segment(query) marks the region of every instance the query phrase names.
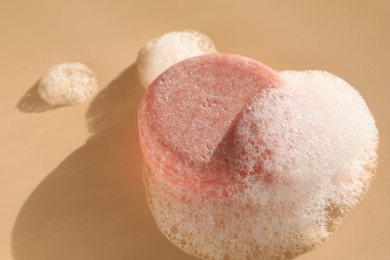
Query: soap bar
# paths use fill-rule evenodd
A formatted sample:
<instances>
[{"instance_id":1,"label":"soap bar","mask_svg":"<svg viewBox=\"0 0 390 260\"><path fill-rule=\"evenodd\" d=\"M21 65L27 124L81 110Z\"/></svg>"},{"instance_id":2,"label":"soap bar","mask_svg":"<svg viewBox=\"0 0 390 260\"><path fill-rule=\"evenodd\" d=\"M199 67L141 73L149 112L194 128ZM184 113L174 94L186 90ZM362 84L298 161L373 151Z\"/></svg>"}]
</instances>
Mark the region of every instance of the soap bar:
<instances>
[{"instance_id":1,"label":"soap bar","mask_svg":"<svg viewBox=\"0 0 390 260\"><path fill-rule=\"evenodd\" d=\"M144 175L149 205L160 229L172 242L188 253L206 259L290 259L314 248L328 239L338 226L345 215L360 201L373 179L377 163L378 132L374 119L360 94L344 80L324 71L287 71L277 72L258 62L241 56L226 54L209 54L185 60L167 69L150 85L140 105L139 114L139 127L140 141L146 164Z\"/></svg>"},{"instance_id":2,"label":"soap bar","mask_svg":"<svg viewBox=\"0 0 390 260\"><path fill-rule=\"evenodd\" d=\"M229 54L209 54L186 60L170 68L166 71L152 83L144 97L139 110L139 128L141 144L145 158L151 168L165 181L190 188L202 186L206 183L221 183L230 178L222 168L218 170L217 165L212 163L213 154L235 123L240 112L254 97L264 89L279 87L281 80L277 73L263 64L248 58Z\"/></svg>"}]
</instances>

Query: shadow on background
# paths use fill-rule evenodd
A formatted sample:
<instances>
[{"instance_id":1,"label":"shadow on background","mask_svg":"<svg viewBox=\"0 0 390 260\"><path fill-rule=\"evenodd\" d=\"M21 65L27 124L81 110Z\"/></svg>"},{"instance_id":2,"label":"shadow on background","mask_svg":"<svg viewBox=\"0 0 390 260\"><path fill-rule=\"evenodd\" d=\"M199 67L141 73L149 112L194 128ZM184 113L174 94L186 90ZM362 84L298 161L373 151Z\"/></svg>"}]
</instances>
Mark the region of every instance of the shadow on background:
<instances>
[{"instance_id":1,"label":"shadow on background","mask_svg":"<svg viewBox=\"0 0 390 260\"><path fill-rule=\"evenodd\" d=\"M147 204L142 178L143 163L138 143L137 122L138 105L144 89L139 85L135 64L122 73L94 99L87 113L88 126L93 134L87 142L69 156L40 183L25 202L17 218L12 235L12 249L15 260L109 260L146 259L194 259L178 249L165 238L158 229L152 217Z\"/></svg>"},{"instance_id":2,"label":"shadow on background","mask_svg":"<svg viewBox=\"0 0 390 260\"><path fill-rule=\"evenodd\" d=\"M24 95L17 104L16 106L19 110L19 111L27 113L37 113L44 112L50 110L59 108L64 106L55 106L51 105L41 98L38 92L38 85L39 81L37 81Z\"/></svg>"}]
</instances>

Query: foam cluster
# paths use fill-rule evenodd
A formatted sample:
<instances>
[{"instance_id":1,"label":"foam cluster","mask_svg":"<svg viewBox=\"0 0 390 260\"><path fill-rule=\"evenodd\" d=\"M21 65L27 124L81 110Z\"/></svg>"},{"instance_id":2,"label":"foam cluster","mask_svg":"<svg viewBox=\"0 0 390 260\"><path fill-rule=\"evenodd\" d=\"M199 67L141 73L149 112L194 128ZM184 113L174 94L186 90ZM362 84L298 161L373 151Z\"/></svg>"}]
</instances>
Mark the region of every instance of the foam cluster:
<instances>
[{"instance_id":1,"label":"foam cluster","mask_svg":"<svg viewBox=\"0 0 390 260\"><path fill-rule=\"evenodd\" d=\"M184 31L178 31L167 33L156 39L148 41L139 52L137 63L140 81L145 88L164 71L171 66L185 59L196 56L216 52L215 46L212 40L206 35L193 30L188 30Z\"/></svg>"},{"instance_id":2,"label":"foam cluster","mask_svg":"<svg viewBox=\"0 0 390 260\"><path fill-rule=\"evenodd\" d=\"M73 105L82 103L94 96L99 91L97 80L92 70L84 64L76 62L70 63L63 63L56 66L49 70L40 80L38 84L38 92L42 98L44 100L51 105L55 106L68 105Z\"/></svg>"},{"instance_id":3,"label":"foam cluster","mask_svg":"<svg viewBox=\"0 0 390 260\"><path fill-rule=\"evenodd\" d=\"M329 73L321 71L284 71L279 73L244 57L221 54L211 54L185 60L164 72L149 88L141 104L139 121L141 143L147 163L144 174L149 204L160 229L172 242L188 253L206 259L291 259L320 245L335 231L341 220L362 198L374 176L377 160L378 132L373 118L361 95L345 81ZM158 116L162 121L152 118L148 111L153 115L164 110L168 117ZM182 126L180 120L192 120L192 125L187 122ZM253 92L248 99L243 93ZM233 87L241 83L238 89ZM198 135L199 140L191 135Z\"/></svg>"}]
</instances>

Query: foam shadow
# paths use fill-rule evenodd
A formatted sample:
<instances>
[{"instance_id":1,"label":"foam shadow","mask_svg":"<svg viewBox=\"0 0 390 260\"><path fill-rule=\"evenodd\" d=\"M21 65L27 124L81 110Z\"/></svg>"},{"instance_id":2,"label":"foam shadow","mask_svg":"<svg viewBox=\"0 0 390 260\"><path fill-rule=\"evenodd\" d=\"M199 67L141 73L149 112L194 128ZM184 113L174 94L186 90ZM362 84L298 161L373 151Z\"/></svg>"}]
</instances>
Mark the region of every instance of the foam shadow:
<instances>
[{"instance_id":1,"label":"foam shadow","mask_svg":"<svg viewBox=\"0 0 390 260\"><path fill-rule=\"evenodd\" d=\"M57 105L55 106L51 105L41 98L38 92L38 82L40 81L37 81L23 96L19 101L16 106L17 107L19 111L26 113L39 113L44 112L50 110L57 109L64 106Z\"/></svg>"},{"instance_id":2,"label":"foam shadow","mask_svg":"<svg viewBox=\"0 0 390 260\"><path fill-rule=\"evenodd\" d=\"M22 206L14 226L12 236L12 252L15 260L68 260L73 259L94 260L163 259L193 259L169 242L158 229L148 207L142 178L143 162L138 142L137 123L137 114L138 106L143 90L138 81L135 64L122 73L106 88L95 97L87 113L89 128L93 134L84 145L71 154L38 185Z\"/></svg>"}]
</instances>

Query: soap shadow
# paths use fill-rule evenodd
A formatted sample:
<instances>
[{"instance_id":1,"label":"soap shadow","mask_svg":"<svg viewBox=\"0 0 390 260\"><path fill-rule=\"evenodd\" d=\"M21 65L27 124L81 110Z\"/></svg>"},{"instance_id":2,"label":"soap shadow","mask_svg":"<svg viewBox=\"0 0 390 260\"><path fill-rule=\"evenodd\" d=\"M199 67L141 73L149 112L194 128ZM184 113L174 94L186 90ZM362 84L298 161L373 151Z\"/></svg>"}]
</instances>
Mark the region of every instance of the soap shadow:
<instances>
[{"instance_id":1,"label":"soap shadow","mask_svg":"<svg viewBox=\"0 0 390 260\"><path fill-rule=\"evenodd\" d=\"M51 105L41 98L38 92L38 85L39 81L37 81L23 96L19 101L16 106L19 110L19 111L27 113L39 113L59 108L64 107L59 105L55 106Z\"/></svg>"},{"instance_id":2,"label":"soap shadow","mask_svg":"<svg viewBox=\"0 0 390 260\"><path fill-rule=\"evenodd\" d=\"M88 126L93 134L84 145L71 154L38 185L23 205L16 220L12 234L12 251L15 260L65 260L81 259L85 260L174 259L193 259L168 241L158 229L147 204L142 177L143 162L138 142L137 116L138 104L144 91L138 82L135 64L118 76L108 87L98 94L92 102L87 113Z\"/></svg>"}]
</instances>

